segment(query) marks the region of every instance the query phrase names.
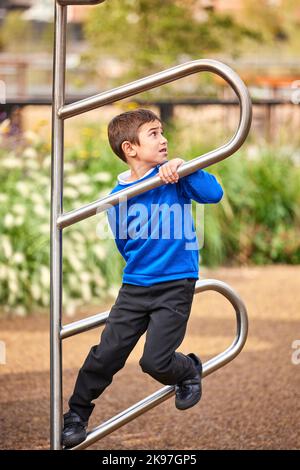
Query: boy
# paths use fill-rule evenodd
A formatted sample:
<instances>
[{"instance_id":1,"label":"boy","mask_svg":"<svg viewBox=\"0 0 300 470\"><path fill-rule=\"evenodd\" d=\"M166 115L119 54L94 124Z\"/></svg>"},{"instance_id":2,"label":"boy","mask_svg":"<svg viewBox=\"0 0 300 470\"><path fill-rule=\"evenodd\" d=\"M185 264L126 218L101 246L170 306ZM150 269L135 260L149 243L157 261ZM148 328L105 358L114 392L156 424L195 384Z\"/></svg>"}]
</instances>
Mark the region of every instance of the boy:
<instances>
[{"instance_id":1,"label":"boy","mask_svg":"<svg viewBox=\"0 0 300 470\"><path fill-rule=\"evenodd\" d=\"M147 332L143 355L139 362L142 369L162 384L175 386L175 404L178 410L189 409L200 400L202 391L201 386L202 365L199 357L192 353L187 355L175 352L183 340L191 308L198 272L198 247L190 209L191 199L201 203L217 203L222 199L223 191L216 178L203 170L199 170L179 180L177 168L185 162L179 158L168 160L167 140L164 136L160 119L150 110L139 109L116 116L108 125L109 142L114 151L131 169L119 175L117 185L111 193L127 188L136 183L158 175L165 184L120 203L108 210L108 219L115 237L116 244L126 263L123 276L123 282L102 334L100 344L92 348L79 372L74 391L69 401L70 411L64 415L63 445L70 448L86 439L86 429L89 417L95 405L90 402L99 396L112 381L113 375L123 367L130 353L143 333Z\"/></svg>"}]
</instances>

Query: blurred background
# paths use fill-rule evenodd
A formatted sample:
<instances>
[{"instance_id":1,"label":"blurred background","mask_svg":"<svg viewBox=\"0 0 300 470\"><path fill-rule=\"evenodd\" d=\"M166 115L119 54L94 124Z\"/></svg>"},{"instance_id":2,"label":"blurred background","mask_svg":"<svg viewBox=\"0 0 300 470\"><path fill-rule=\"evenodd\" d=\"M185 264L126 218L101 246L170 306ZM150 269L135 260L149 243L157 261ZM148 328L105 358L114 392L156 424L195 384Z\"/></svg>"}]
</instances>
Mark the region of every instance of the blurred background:
<instances>
[{"instance_id":1,"label":"blurred background","mask_svg":"<svg viewBox=\"0 0 300 470\"><path fill-rule=\"evenodd\" d=\"M97 6L68 6L67 67L66 83L68 103L192 59L213 58L224 62L237 71L248 87L252 97L254 114L252 128L247 141L237 155L211 169L226 189L222 204L205 210L205 246L201 253L201 261L204 266L283 263L298 264L300 260L300 172L299 168L300 80L300 6L298 0L261 0L259 7L251 0L165 0L111 0ZM24 315L34 308L49 308L49 248L50 143L53 29L53 0L0 0L0 78L1 82L0 133L0 174L1 182L0 205L1 242L0 257L0 301L4 312ZM71 119L66 122L64 209L70 210L104 195L113 187L118 173L126 166L114 156L107 143L106 128L110 118L121 111L141 106L147 106L158 112L164 121L170 143L170 157L181 155L189 159L225 143L232 135L238 125L238 104L232 92L223 80L208 72L188 77L125 101ZM96 232L97 220L89 220L65 231L64 256L64 304L71 315L78 305L114 295L120 282L123 264L111 241L98 242Z\"/></svg>"}]
</instances>

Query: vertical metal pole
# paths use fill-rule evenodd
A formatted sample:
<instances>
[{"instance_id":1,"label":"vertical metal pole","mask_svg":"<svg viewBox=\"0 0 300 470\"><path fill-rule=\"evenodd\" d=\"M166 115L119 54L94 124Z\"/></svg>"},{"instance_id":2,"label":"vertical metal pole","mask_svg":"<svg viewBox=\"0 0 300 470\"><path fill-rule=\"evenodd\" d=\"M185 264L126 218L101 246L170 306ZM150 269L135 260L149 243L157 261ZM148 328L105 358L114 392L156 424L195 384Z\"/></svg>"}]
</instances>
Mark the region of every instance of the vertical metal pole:
<instances>
[{"instance_id":1,"label":"vertical metal pole","mask_svg":"<svg viewBox=\"0 0 300 470\"><path fill-rule=\"evenodd\" d=\"M62 296L62 230L57 227L57 218L62 214L63 206L63 166L64 144L64 121L58 117L58 109L64 105L65 95L66 37L67 6L62 6L55 2L55 25L54 48L53 79L52 137L51 193L51 218L50 281L50 370L50 418L51 422L50 439L50 448L56 450L61 449L61 441L62 397L62 365L60 332L61 328Z\"/></svg>"}]
</instances>

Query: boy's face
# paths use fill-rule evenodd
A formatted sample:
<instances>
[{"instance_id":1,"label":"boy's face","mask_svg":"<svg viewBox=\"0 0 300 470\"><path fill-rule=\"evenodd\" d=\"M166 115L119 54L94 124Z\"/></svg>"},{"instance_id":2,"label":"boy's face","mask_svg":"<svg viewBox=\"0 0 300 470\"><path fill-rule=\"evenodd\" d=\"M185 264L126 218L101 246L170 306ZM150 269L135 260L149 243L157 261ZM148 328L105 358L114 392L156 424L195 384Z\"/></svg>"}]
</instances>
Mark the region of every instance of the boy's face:
<instances>
[{"instance_id":1,"label":"boy's face","mask_svg":"<svg viewBox=\"0 0 300 470\"><path fill-rule=\"evenodd\" d=\"M155 165L160 164L166 161L168 156L167 141L163 134L163 129L161 124L157 119L155 121L143 124L140 128L138 133L139 141L139 145L133 143L132 146L136 153L135 158L141 161L150 163Z\"/></svg>"}]
</instances>

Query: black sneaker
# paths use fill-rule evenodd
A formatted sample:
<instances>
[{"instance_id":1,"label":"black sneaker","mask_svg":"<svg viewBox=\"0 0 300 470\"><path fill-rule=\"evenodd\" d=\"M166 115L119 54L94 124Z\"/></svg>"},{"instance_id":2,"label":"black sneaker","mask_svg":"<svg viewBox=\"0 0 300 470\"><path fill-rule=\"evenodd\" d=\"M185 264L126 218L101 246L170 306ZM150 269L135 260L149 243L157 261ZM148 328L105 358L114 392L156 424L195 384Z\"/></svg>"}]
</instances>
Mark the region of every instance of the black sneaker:
<instances>
[{"instance_id":1,"label":"black sneaker","mask_svg":"<svg viewBox=\"0 0 300 470\"><path fill-rule=\"evenodd\" d=\"M85 440L87 435L86 429L89 422L84 422L80 416L75 412L70 410L70 411L64 414L64 428L62 432L62 445L67 448L73 447L79 444Z\"/></svg>"},{"instance_id":2,"label":"black sneaker","mask_svg":"<svg viewBox=\"0 0 300 470\"><path fill-rule=\"evenodd\" d=\"M175 386L175 405L177 409L182 410L188 409L196 404L200 401L202 393L201 379L202 375L202 364L199 357L192 353L187 355L192 358L195 364L197 370L197 374L193 378L185 380Z\"/></svg>"}]
</instances>

